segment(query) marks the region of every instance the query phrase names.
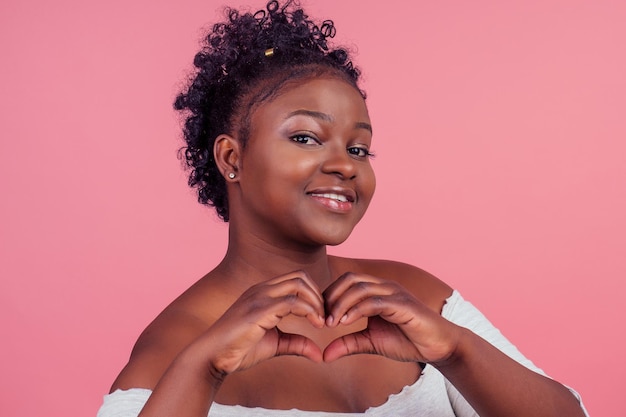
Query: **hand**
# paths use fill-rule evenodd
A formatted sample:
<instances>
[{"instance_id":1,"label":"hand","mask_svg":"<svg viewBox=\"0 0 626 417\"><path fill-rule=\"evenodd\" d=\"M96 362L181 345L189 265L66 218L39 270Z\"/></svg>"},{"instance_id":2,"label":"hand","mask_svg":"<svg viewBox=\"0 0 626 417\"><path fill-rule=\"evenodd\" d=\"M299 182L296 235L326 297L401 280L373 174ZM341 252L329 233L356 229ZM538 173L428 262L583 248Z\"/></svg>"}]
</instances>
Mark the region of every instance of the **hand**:
<instances>
[{"instance_id":1,"label":"hand","mask_svg":"<svg viewBox=\"0 0 626 417\"><path fill-rule=\"evenodd\" d=\"M316 362L322 362L322 353L318 346L307 337L282 332L276 327L283 317L291 314L306 318L314 327L321 328L325 325L323 301L319 288L304 272L296 271L253 286L243 293L239 298L214 324L201 338L201 351L210 352L210 371L222 377L234 372L244 370L262 361L281 355L296 355L305 357Z\"/></svg>"},{"instance_id":2,"label":"hand","mask_svg":"<svg viewBox=\"0 0 626 417\"><path fill-rule=\"evenodd\" d=\"M460 339L460 328L442 317L424 305L398 283L363 274L345 273L323 292L327 310L326 326L335 327L341 324L350 324L363 317L368 317L368 326L365 330L340 337L329 344L324 351L324 361L331 361L347 355L363 353L377 354L399 361L410 361L430 363L439 363L447 360L453 355Z\"/></svg>"}]
</instances>

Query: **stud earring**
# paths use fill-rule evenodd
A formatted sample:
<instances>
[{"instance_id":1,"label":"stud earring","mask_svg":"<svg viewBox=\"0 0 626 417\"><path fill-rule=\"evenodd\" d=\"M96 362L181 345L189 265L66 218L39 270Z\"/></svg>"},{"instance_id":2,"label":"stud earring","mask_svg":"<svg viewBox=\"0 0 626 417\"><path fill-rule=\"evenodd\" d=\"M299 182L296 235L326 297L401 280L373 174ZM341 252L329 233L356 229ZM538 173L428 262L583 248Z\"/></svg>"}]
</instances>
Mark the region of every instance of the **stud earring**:
<instances>
[{"instance_id":1,"label":"stud earring","mask_svg":"<svg viewBox=\"0 0 626 417\"><path fill-rule=\"evenodd\" d=\"M231 172L228 174L228 178L230 179L234 179L236 176L237 175L233 172Z\"/></svg>"}]
</instances>

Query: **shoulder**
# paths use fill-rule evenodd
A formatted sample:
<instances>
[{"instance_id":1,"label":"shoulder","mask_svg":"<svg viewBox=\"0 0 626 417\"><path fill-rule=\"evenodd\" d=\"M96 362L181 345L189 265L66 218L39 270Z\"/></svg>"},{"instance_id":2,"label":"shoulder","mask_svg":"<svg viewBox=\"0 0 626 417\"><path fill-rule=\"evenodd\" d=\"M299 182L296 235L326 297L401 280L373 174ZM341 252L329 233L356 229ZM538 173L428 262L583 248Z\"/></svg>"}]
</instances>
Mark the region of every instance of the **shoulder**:
<instances>
[{"instance_id":1,"label":"shoulder","mask_svg":"<svg viewBox=\"0 0 626 417\"><path fill-rule=\"evenodd\" d=\"M224 294L220 286L203 279L198 282L174 301L149 324L139 337L133 349L129 360L113 384L111 392L120 389L140 388L153 389L176 356L211 326L215 321L231 303L231 296ZM207 299L213 301L208 304Z\"/></svg>"},{"instance_id":2,"label":"shoulder","mask_svg":"<svg viewBox=\"0 0 626 417\"><path fill-rule=\"evenodd\" d=\"M352 272L370 275L397 282L409 291L419 300L440 314L447 297L448 299L454 290L444 282L428 272L415 266L401 262L386 260L358 259L332 257L332 262L336 267L338 271L345 272Z\"/></svg>"},{"instance_id":3,"label":"shoulder","mask_svg":"<svg viewBox=\"0 0 626 417\"><path fill-rule=\"evenodd\" d=\"M153 389L175 357L203 332L208 326L205 322L183 310L178 311L166 309L145 329L136 342L128 362L114 382L110 392L120 389L140 388Z\"/></svg>"}]
</instances>

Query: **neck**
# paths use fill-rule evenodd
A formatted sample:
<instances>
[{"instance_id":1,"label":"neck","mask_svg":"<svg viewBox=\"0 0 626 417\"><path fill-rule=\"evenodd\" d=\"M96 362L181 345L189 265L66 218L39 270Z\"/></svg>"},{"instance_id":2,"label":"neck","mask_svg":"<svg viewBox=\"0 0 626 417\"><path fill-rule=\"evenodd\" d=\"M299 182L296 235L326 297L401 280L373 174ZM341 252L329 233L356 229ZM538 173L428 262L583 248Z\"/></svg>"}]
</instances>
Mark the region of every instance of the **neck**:
<instances>
[{"instance_id":1,"label":"neck","mask_svg":"<svg viewBox=\"0 0 626 417\"><path fill-rule=\"evenodd\" d=\"M229 231L229 242L227 252L218 268L231 279L247 287L287 273L299 270L306 272L309 276L322 290L333 280L325 245L294 245L293 242L287 243L268 241L251 233L237 233L236 227L231 224Z\"/></svg>"}]
</instances>

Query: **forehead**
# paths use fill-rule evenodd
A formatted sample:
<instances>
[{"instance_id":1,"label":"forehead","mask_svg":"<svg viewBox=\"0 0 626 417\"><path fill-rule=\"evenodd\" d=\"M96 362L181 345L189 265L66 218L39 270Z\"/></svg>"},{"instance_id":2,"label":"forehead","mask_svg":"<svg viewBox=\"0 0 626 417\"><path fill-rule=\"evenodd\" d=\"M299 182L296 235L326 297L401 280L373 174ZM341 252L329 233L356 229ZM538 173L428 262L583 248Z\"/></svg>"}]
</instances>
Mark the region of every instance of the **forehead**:
<instances>
[{"instance_id":1,"label":"forehead","mask_svg":"<svg viewBox=\"0 0 626 417\"><path fill-rule=\"evenodd\" d=\"M349 83L337 77L323 77L301 80L290 80L282 85L266 100L258 105L252 116L252 122L258 122L261 117L285 117L295 111L303 110L322 113L330 116L334 120L345 120L351 123L358 122L369 123L369 116L364 98L359 90Z\"/></svg>"}]
</instances>

